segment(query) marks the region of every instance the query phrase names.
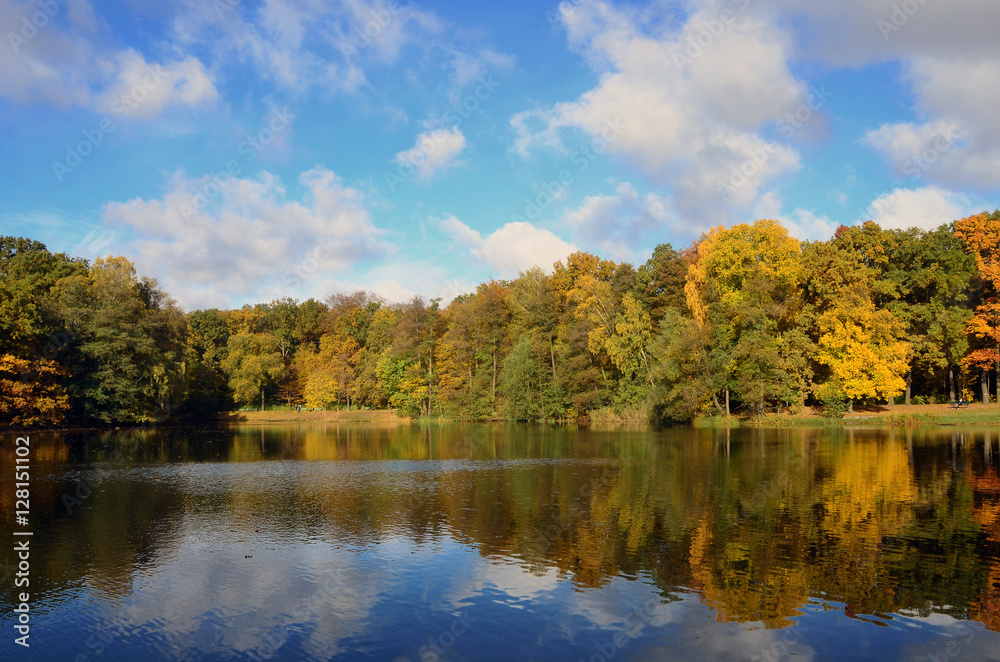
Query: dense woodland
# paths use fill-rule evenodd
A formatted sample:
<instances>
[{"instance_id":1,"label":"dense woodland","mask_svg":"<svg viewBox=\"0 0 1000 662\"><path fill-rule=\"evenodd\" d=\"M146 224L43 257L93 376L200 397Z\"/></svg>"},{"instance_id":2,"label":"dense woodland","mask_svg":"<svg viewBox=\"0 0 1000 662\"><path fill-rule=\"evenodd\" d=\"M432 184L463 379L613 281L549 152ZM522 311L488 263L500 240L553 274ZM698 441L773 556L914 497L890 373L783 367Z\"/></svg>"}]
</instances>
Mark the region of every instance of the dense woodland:
<instances>
[{"instance_id":1,"label":"dense woodland","mask_svg":"<svg viewBox=\"0 0 1000 662\"><path fill-rule=\"evenodd\" d=\"M510 281L490 281L442 306L440 300L389 303L367 292L331 294L324 302L284 299L231 310L208 309L185 313L153 279L141 277L123 256L89 261L52 253L32 239L0 237L0 421L20 426L67 422L138 423L247 407L302 405L308 408L393 408L407 414L475 420L563 420L583 417L684 422L701 416L756 415L817 405L836 417L856 403L989 400L1000 358L1000 212L970 217L932 231L883 229L873 223L840 228L830 241L800 242L773 220L715 228L681 251L665 243L639 268L578 251L555 265L551 274L534 267Z\"/></svg>"}]
</instances>

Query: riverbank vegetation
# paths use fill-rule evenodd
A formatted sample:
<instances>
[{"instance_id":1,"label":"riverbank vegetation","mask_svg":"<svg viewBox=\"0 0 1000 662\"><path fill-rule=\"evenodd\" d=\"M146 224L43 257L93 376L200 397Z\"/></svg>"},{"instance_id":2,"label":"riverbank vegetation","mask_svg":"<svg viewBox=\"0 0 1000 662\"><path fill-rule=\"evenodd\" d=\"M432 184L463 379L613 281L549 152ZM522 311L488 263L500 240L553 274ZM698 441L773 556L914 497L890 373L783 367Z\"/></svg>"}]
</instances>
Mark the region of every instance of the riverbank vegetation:
<instances>
[{"instance_id":1,"label":"riverbank vegetation","mask_svg":"<svg viewBox=\"0 0 1000 662\"><path fill-rule=\"evenodd\" d=\"M737 415L752 419L799 413L809 404L838 419L858 404L946 402L961 399L989 402L1000 355L1000 211L966 218L933 231L883 229L873 223L840 228L829 241L799 242L774 220L715 228L681 251L665 243L639 268L578 251L556 265L550 274L536 267L509 281L490 281L448 303L418 298L396 305L365 292L331 294L325 301L284 299L228 310L183 311L153 279L142 277L125 257L89 261L52 253L37 241L0 237L0 421L21 426L67 422L136 423L281 403L312 409L391 408L404 415L469 420L567 420L684 422Z\"/></svg>"}]
</instances>

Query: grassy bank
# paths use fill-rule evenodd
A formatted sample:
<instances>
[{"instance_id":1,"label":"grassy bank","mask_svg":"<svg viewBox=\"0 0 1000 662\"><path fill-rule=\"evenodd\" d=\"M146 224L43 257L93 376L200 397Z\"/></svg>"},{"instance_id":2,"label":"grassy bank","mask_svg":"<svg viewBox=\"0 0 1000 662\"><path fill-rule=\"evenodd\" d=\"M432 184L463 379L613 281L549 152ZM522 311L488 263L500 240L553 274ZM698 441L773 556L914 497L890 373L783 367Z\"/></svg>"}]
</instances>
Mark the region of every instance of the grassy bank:
<instances>
[{"instance_id":1,"label":"grassy bank","mask_svg":"<svg viewBox=\"0 0 1000 662\"><path fill-rule=\"evenodd\" d=\"M912 427L932 425L949 426L1000 426L1000 404L974 404L960 410L953 409L948 405L902 405L874 407L857 410L841 419L834 419L823 417L820 412L808 410L798 415L783 415L773 414L758 418L742 420L741 425L746 427L767 428L802 427Z\"/></svg>"}]
</instances>

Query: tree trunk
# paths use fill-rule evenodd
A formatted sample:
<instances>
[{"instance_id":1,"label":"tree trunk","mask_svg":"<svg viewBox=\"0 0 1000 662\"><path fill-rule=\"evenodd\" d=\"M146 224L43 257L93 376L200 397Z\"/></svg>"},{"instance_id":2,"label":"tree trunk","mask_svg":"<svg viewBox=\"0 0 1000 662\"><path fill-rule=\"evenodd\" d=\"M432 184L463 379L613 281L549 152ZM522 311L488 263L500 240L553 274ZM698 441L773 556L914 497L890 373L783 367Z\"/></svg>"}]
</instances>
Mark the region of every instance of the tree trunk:
<instances>
[{"instance_id":1,"label":"tree trunk","mask_svg":"<svg viewBox=\"0 0 1000 662\"><path fill-rule=\"evenodd\" d=\"M730 395L728 387L725 390L726 413L726 418L730 417Z\"/></svg>"},{"instance_id":2,"label":"tree trunk","mask_svg":"<svg viewBox=\"0 0 1000 662\"><path fill-rule=\"evenodd\" d=\"M981 384L982 402L985 404L989 404L989 391L988 374L985 369L981 371Z\"/></svg>"},{"instance_id":3,"label":"tree trunk","mask_svg":"<svg viewBox=\"0 0 1000 662\"><path fill-rule=\"evenodd\" d=\"M949 386L950 400L953 402L957 400L956 395L954 377L954 368L951 366L949 366Z\"/></svg>"},{"instance_id":4,"label":"tree trunk","mask_svg":"<svg viewBox=\"0 0 1000 662\"><path fill-rule=\"evenodd\" d=\"M554 342L550 342L550 355L552 368L553 378L553 382L557 381L556 364L554 354Z\"/></svg>"},{"instance_id":5,"label":"tree trunk","mask_svg":"<svg viewBox=\"0 0 1000 662\"><path fill-rule=\"evenodd\" d=\"M907 375L906 383L905 404L910 406L911 402L912 378L912 370L910 370Z\"/></svg>"},{"instance_id":6,"label":"tree trunk","mask_svg":"<svg viewBox=\"0 0 1000 662\"><path fill-rule=\"evenodd\" d=\"M347 411L350 412L351 410L351 398L349 390L348 389L347 396Z\"/></svg>"},{"instance_id":7,"label":"tree trunk","mask_svg":"<svg viewBox=\"0 0 1000 662\"><path fill-rule=\"evenodd\" d=\"M848 400L847 413L853 413L853 400L852 398Z\"/></svg>"},{"instance_id":8,"label":"tree trunk","mask_svg":"<svg viewBox=\"0 0 1000 662\"><path fill-rule=\"evenodd\" d=\"M265 411L265 391L263 386L261 386L261 412Z\"/></svg>"},{"instance_id":9,"label":"tree trunk","mask_svg":"<svg viewBox=\"0 0 1000 662\"><path fill-rule=\"evenodd\" d=\"M720 414L723 412L723 408L718 399L717 394L714 390L712 393L712 397L715 405Z\"/></svg>"},{"instance_id":10,"label":"tree trunk","mask_svg":"<svg viewBox=\"0 0 1000 662\"><path fill-rule=\"evenodd\" d=\"M494 349L493 356L493 370L492 393L492 402L495 403L495 397L497 377L497 353Z\"/></svg>"}]
</instances>

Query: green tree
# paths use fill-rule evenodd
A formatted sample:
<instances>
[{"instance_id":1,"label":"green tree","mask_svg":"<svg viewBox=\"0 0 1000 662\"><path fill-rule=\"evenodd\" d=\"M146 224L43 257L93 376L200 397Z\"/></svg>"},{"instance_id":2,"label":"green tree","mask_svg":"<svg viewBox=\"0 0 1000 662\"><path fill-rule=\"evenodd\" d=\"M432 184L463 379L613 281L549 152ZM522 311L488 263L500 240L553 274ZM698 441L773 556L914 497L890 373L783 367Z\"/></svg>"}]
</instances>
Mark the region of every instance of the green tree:
<instances>
[{"instance_id":1,"label":"green tree","mask_svg":"<svg viewBox=\"0 0 1000 662\"><path fill-rule=\"evenodd\" d=\"M669 244L662 244L657 246L649 260L636 271L636 296L648 309L652 323L656 326L670 308L681 311L688 307L684 290L687 279L688 263L682 254L677 251Z\"/></svg>"},{"instance_id":2,"label":"green tree","mask_svg":"<svg viewBox=\"0 0 1000 662\"><path fill-rule=\"evenodd\" d=\"M186 372L187 390L185 397L186 408L190 411L202 414L216 412L229 408L232 404L232 396L222 364L227 355L227 348L230 335L226 321L217 309L209 309L192 312L188 315Z\"/></svg>"},{"instance_id":3,"label":"green tree","mask_svg":"<svg viewBox=\"0 0 1000 662\"><path fill-rule=\"evenodd\" d=\"M803 272L800 244L776 221L764 219L751 224L740 224L728 229L716 228L704 236L693 251L685 292L689 307L698 323L704 327L707 341L704 365L724 400L723 414L729 416L731 395L760 414L770 401L804 400L804 383L801 336L791 336L800 306L800 286ZM796 371L782 378L780 372L792 369ZM790 390L800 389L791 399Z\"/></svg>"},{"instance_id":4,"label":"green tree","mask_svg":"<svg viewBox=\"0 0 1000 662\"><path fill-rule=\"evenodd\" d=\"M65 364L72 376L67 384L75 412L85 418L107 422L140 422L163 419L183 401L184 337L187 324L182 312L151 278L138 278L133 264L121 256L95 260L87 275L74 275L59 279L52 291L63 323L75 322L77 330L72 344L67 350Z\"/></svg>"},{"instance_id":5,"label":"green tree","mask_svg":"<svg viewBox=\"0 0 1000 662\"><path fill-rule=\"evenodd\" d=\"M265 408L265 397L267 389L272 388L286 375L286 366L281 351L281 341L273 334L245 332L230 336L227 347L227 355L221 364L229 379L229 383L236 401L250 406L259 398L262 412Z\"/></svg>"},{"instance_id":6,"label":"green tree","mask_svg":"<svg viewBox=\"0 0 1000 662\"><path fill-rule=\"evenodd\" d=\"M87 261L70 258L64 254L51 254L42 243L20 237L0 236L0 354L9 354L26 359L55 358L74 333L73 328L67 328L55 312L50 295L52 289L61 278L87 274Z\"/></svg>"}]
</instances>

